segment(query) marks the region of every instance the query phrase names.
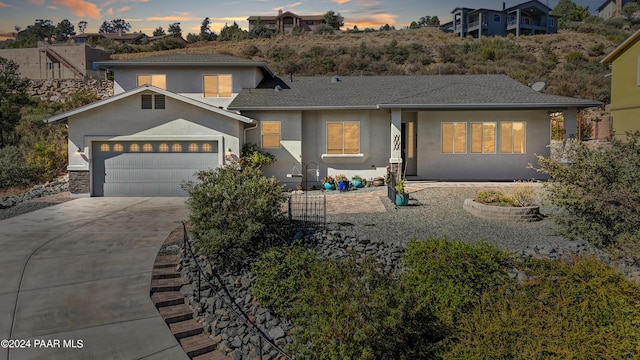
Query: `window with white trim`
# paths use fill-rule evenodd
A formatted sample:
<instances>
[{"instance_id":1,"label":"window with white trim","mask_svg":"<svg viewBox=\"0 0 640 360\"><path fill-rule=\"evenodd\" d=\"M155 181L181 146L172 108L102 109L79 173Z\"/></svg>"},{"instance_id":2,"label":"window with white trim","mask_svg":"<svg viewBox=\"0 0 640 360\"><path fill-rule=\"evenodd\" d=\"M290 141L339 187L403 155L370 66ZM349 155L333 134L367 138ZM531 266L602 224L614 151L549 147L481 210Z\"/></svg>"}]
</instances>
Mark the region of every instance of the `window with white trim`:
<instances>
[{"instance_id":1,"label":"window with white trim","mask_svg":"<svg viewBox=\"0 0 640 360\"><path fill-rule=\"evenodd\" d=\"M348 154L360 154L360 126L359 122L350 122L328 122L326 126L327 132L327 154L333 155Z\"/></svg>"},{"instance_id":2,"label":"window with white trim","mask_svg":"<svg viewBox=\"0 0 640 360\"><path fill-rule=\"evenodd\" d=\"M486 122L484 123L471 123L471 153L480 154L496 154L496 123L492 122Z\"/></svg>"},{"instance_id":3,"label":"window with white trim","mask_svg":"<svg viewBox=\"0 0 640 360\"><path fill-rule=\"evenodd\" d=\"M280 148L281 132L281 121L262 121L261 124L261 130L262 148Z\"/></svg>"},{"instance_id":4,"label":"window with white trim","mask_svg":"<svg viewBox=\"0 0 640 360\"><path fill-rule=\"evenodd\" d=\"M526 153L526 122L500 122L500 152L505 153L522 154Z\"/></svg>"},{"instance_id":5,"label":"window with white trim","mask_svg":"<svg viewBox=\"0 0 640 360\"><path fill-rule=\"evenodd\" d=\"M203 97L232 97L232 75L203 75Z\"/></svg>"},{"instance_id":6,"label":"window with white trim","mask_svg":"<svg viewBox=\"0 0 640 360\"><path fill-rule=\"evenodd\" d=\"M467 124L464 122L441 123L442 131L442 145L441 149L443 154L463 154L467 152Z\"/></svg>"},{"instance_id":7,"label":"window with white trim","mask_svg":"<svg viewBox=\"0 0 640 360\"><path fill-rule=\"evenodd\" d=\"M137 86L151 85L158 88L166 90L166 74L138 74L137 77Z\"/></svg>"}]
</instances>

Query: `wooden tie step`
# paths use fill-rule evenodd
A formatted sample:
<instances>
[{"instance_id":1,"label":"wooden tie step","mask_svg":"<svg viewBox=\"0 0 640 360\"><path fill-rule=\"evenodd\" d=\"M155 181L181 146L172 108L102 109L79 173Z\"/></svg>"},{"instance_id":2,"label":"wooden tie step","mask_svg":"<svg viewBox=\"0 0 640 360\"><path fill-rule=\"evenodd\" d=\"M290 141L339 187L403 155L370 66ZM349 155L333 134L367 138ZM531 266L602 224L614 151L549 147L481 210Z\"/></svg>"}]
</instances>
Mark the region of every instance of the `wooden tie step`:
<instances>
[{"instance_id":1,"label":"wooden tie step","mask_svg":"<svg viewBox=\"0 0 640 360\"><path fill-rule=\"evenodd\" d=\"M202 334L203 332L203 325L192 319L191 320L187 320L175 323L168 324L172 333L178 340L195 335Z\"/></svg>"},{"instance_id":2,"label":"wooden tie step","mask_svg":"<svg viewBox=\"0 0 640 360\"><path fill-rule=\"evenodd\" d=\"M170 278L168 279L152 279L151 284L151 293L162 292L176 291L180 291L183 284L182 278Z\"/></svg>"},{"instance_id":3,"label":"wooden tie step","mask_svg":"<svg viewBox=\"0 0 640 360\"><path fill-rule=\"evenodd\" d=\"M191 358L194 360L230 360L233 358L231 357L226 355L220 351L216 350L214 351L193 357Z\"/></svg>"},{"instance_id":4,"label":"wooden tie step","mask_svg":"<svg viewBox=\"0 0 640 360\"><path fill-rule=\"evenodd\" d=\"M205 334L200 334L188 337L179 340L182 347L189 357L194 358L194 357L212 352L216 349L216 343L209 337Z\"/></svg>"},{"instance_id":5,"label":"wooden tie step","mask_svg":"<svg viewBox=\"0 0 640 360\"><path fill-rule=\"evenodd\" d=\"M193 311L188 305L184 304L162 307L158 309L160 314L164 319L167 324L175 323L191 319L193 319Z\"/></svg>"},{"instance_id":6,"label":"wooden tie step","mask_svg":"<svg viewBox=\"0 0 640 360\"><path fill-rule=\"evenodd\" d=\"M162 267L160 268L154 268L152 271L152 279L159 279L178 278L181 276L179 272L177 271L176 271L175 267Z\"/></svg>"},{"instance_id":7,"label":"wooden tie step","mask_svg":"<svg viewBox=\"0 0 640 360\"><path fill-rule=\"evenodd\" d=\"M158 309L162 307L176 305L180 304L184 304L184 295L179 291L168 291L166 292L155 292L151 297L153 302Z\"/></svg>"},{"instance_id":8,"label":"wooden tie step","mask_svg":"<svg viewBox=\"0 0 640 360\"><path fill-rule=\"evenodd\" d=\"M174 268L179 264L179 260L177 255L169 255L165 256L157 256L154 263L154 269L161 268L174 267Z\"/></svg>"}]
</instances>

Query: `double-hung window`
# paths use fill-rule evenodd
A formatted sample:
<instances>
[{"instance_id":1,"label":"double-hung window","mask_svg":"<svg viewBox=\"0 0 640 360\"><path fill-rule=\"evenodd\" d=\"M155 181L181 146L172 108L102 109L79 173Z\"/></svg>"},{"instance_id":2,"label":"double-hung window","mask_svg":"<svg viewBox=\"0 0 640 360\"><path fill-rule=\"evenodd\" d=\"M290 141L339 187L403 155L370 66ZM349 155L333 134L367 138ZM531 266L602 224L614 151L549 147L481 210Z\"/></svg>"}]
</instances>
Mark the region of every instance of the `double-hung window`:
<instances>
[{"instance_id":1,"label":"double-hung window","mask_svg":"<svg viewBox=\"0 0 640 360\"><path fill-rule=\"evenodd\" d=\"M331 155L350 154L360 154L360 122L352 122L346 121L344 122L328 122L326 126L327 130L327 154Z\"/></svg>"},{"instance_id":2,"label":"double-hung window","mask_svg":"<svg viewBox=\"0 0 640 360\"><path fill-rule=\"evenodd\" d=\"M449 123L442 123L442 154L462 154L466 153L467 143L467 124L463 122L453 122Z\"/></svg>"},{"instance_id":3,"label":"double-hung window","mask_svg":"<svg viewBox=\"0 0 640 360\"><path fill-rule=\"evenodd\" d=\"M496 154L496 123L490 122L486 122L484 123L471 123L471 153L482 154Z\"/></svg>"},{"instance_id":4,"label":"double-hung window","mask_svg":"<svg viewBox=\"0 0 640 360\"><path fill-rule=\"evenodd\" d=\"M137 76L137 86L150 85L162 89L166 90L166 74L141 74Z\"/></svg>"},{"instance_id":5,"label":"double-hung window","mask_svg":"<svg viewBox=\"0 0 640 360\"><path fill-rule=\"evenodd\" d=\"M203 97L232 97L232 75L204 75L203 80Z\"/></svg>"},{"instance_id":6,"label":"double-hung window","mask_svg":"<svg viewBox=\"0 0 640 360\"><path fill-rule=\"evenodd\" d=\"M526 153L526 122L500 122L500 153L507 153L522 154Z\"/></svg>"}]
</instances>

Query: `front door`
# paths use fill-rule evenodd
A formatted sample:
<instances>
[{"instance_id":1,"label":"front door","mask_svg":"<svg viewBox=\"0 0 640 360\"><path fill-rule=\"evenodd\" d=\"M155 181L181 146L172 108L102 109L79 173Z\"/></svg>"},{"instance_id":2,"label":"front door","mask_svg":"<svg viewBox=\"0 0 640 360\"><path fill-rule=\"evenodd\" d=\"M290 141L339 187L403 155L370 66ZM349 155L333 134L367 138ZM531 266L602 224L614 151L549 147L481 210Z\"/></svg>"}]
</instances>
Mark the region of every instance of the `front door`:
<instances>
[{"instance_id":1,"label":"front door","mask_svg":"<svg viewBox=\"0 0 640 360\"><path fill-rule=\"evenodd\" d=\"M401 147L401 151L403 163L403 167L402 171L404 176L417 176L417 141L416 120L409 120L401 124L401 134L402 140Z\"/></svg>"}]
</instances>

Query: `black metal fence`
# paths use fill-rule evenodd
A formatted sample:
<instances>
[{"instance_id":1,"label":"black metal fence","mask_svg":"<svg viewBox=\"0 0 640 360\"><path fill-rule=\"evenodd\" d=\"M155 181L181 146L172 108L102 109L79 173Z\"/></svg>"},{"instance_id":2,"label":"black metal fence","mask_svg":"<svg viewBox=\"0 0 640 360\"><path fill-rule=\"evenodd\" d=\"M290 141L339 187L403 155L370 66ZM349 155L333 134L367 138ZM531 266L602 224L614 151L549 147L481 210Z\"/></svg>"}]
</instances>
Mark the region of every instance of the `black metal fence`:
<instances>
[{"instance_id":1,"label":"black metal fence","mask_svg":"<svg viewBox=\"0 0 640 360\"><path fill-rule=\"evenodd\" d=\"M298 227L307 229L316 228L324 228L326 225L326 195L309 195L305 194L294 194L289 197L288 202L288 213L289 221Z\"/></svg>"},{"instance_id":2,"label":"black metal fence","mask_svg":"<svg viewBox=\"0 0 640 360\"><path fill-rule=\"evenodd\" d=\"M219 279L219 287L217 288L206 275L203 266L196 255L189 240L186 223L182 221L183 229L183 248L185 253L185 257L190 257L197 266L197 300L199 303L201 298L201 281L205 281L210 289L212 296L217 293L217 289L222 289L228 298L220 297L223 303L237 318L242 320L247 326L248 331L259 337L259 350L260 354L259 359L263 360L263 341L267 343L285 359L290 360L294 360L282 349L266 334L255 324L234 300L229 291L224 285L219 276L212 267L212 272L215 277ZM194 291L194 297L196 294Z\"/></svg>"}]
</instances>

